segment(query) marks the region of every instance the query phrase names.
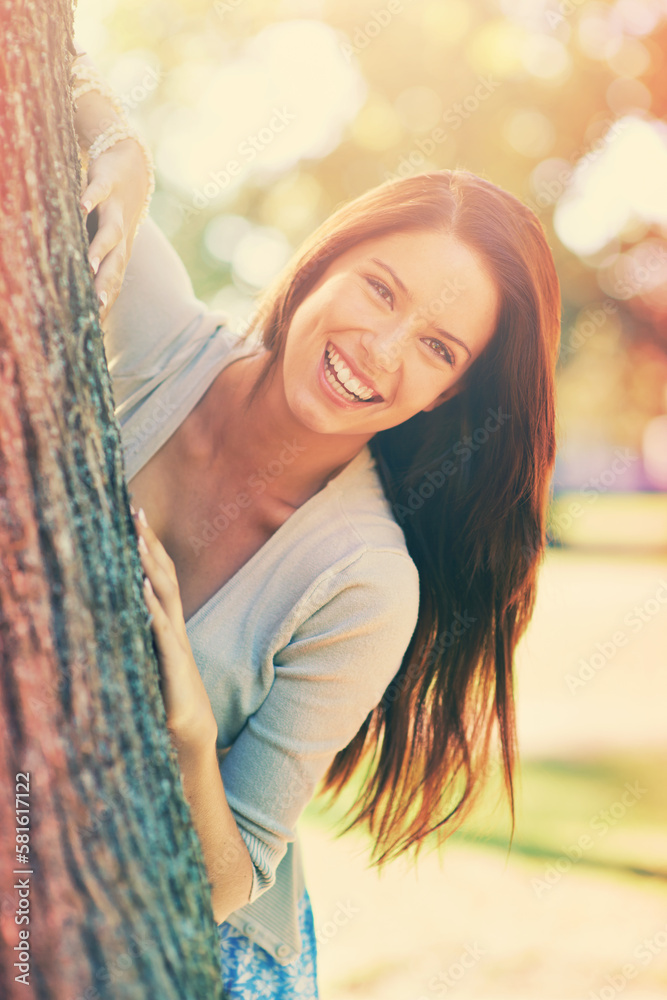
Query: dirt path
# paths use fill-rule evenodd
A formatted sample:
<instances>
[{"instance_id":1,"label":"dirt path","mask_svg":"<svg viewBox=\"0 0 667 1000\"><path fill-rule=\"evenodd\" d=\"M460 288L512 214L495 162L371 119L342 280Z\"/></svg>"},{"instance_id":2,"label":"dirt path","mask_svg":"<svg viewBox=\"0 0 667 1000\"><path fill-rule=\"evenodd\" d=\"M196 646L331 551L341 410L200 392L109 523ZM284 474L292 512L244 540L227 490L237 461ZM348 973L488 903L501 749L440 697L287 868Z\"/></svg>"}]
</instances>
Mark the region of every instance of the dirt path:
<instances>
[{"instance_id":1,"label":"dirt path","mask_svg":"<svg viewBox=\"0 0 667 1000\"><path fill-rule=\"evenodd\" d=\"M667 995L667 892L648 880L601 874L576 865L559 877L548 870L548 863L513 859L506 867L503 853L452 844L441 868L436 857L424 858L417 876L396 865L381 877L365 869L363 858L354 856L344 838L333 842L322 832L310 827L304 833L306 875L316 920L322 1000L434 1000L443 996L465 1000L611 1000L622 991L625 1000L663 1000ZM634 976L624 984L630 964ZM622 989L612 989L606 975Z\"/></svg>"},{"instance_id":2,"label":"dirt path","mask_svg":"<svg viewBox=\"0 0 667 1000\"><path fill-rule=\"evenodd\" d=\"M441 867L436 855L422 859L417 874L399 862L381 877L366 868L363 843L349 835L337 841L309 819L301 826L306 872L318 933L322 1000L436 1000L441 997L476 1000L606 1000L665 1000L667 996L667 890L664 882L561 862L561 873L544 861L522 857L456 842L448 847ZM568 758L642 748L655 754L667 751L667 561L597 559L550 552L542 577L536 612L518 659L518 713L523 758ZM572 682L585 663L596 665L581 685ZM667 832L663 844L654 854L667 859Z\"/></svg>"}]
</instances>

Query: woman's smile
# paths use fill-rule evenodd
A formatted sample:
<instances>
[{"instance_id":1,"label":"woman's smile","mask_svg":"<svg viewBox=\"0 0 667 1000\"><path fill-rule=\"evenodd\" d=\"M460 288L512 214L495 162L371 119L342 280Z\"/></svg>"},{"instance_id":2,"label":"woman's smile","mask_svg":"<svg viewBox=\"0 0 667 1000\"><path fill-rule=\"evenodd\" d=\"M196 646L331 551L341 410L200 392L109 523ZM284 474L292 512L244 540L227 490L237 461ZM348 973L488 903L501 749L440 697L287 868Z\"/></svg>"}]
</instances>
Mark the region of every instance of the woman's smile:
<instances>
[{"instance_id":1,"label":"woman's smile","mask_svg":"<svg viewBox=\"0 0 667 1000\"><path fill-rule=\"evenodd\" d=\"M343 352L337 349L332 342L328 342L322 358L321 371L327 386L335 394L333 398L336 403L351 406L367 406L374 403L383 401L383 397L377 391L371 382Z\"/></svg>"}]
</instances>

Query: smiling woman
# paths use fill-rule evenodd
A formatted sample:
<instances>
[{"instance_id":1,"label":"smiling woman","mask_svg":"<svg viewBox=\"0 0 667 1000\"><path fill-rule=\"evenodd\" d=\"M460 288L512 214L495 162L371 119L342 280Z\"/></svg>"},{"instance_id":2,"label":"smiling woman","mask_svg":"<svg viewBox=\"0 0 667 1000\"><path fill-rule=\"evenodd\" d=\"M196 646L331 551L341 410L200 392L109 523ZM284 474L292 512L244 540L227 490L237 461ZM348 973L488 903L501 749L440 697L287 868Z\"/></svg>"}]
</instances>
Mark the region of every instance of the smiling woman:
<instances>
[{"instance_id":1,"label":"smiling woman","mask_svg":"<svg viewBox=\"0 0 667 1000\"><path fill-rule=\"evenodd\" d=\"M255 399L280 371L284 397L306 426L337 437L335 463L367 441L382 485L419 573L420 603L416 628L394 680L353 741L337 755L325 778L325 787L338 792L370 752L373 761L352 827L366 821L373 835L379 864L413 847L417 852L430 832L442 838L459 825L476 798L487 765L493 727L497 724L510 804L513 810L512 770L515 753L512 670L514 650L533 613L537 572L544 551L546 510L555 454L554 374L560 335L559 288L552 257L538 219L520 202L491 183L464 172L439 171L381 185L341 209L318 229L267 295L258 312L265 354L250 399ZM334 387L326 404L311 389L315 365L323 388L333 376L353 391L372 390L368 399L340 400Z\"/></svg>"},{"instance_id":2,"label":"smiling woman","mask_svg":"<svg viewBox=\"0 0 667 1000\"><path fill-rule=\"evenodd\" d=\"M184 267L150 219L138 231L123 288L103 327L137 522L167 718L210 879L213 916L219 925L224 984L231 998L317 997L315 933L299 852L296 821L318 786L335 793L363 766L364 782L350 825L367 824L377 865L446 838L468 812L483 779L497 726L510 804L515 746L512 683L513 651L532 613L555 450L553 382L559 327L558 282L538 219L510 195L470 174L444 171L387 183L342 208L316 232L268 292L246 339L239 339L195 298Z\"/></svg>"}]
</instances>

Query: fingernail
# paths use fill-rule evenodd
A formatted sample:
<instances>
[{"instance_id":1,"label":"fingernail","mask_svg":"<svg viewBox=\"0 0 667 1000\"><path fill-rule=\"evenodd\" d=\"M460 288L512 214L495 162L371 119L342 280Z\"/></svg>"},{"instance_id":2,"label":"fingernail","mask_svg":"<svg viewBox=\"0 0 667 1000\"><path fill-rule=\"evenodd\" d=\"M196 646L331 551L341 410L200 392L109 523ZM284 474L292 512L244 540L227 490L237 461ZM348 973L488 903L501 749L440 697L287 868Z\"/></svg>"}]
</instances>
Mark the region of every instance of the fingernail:
<instances>
[{"instance_id":1,"label":"fingernail","mask_svg":"<svg viewBox=\"0 0 667 1000\"><path fill-rule=\"evenodd\" d=\"M148 552L148 548L143 536L138 536L138 547L141 552L145 554Z\"/></svg>"},{"instance_id":2,"label":"fingernail","mask_svg":"<svg viewBox=\"0 0 667 1000\"><path fill-rule=\"evenodd\" d=\"M92 203L90 201L86 200L81 203L83 208L87 214L91 211L92 207Z\"/></svg>"},{"instance_id":3,"label":"fingernail","mask_svg":"<svg viewBox=\"0 0 667 1000\"><path fill-rule=\"evenodd\" d=\"M105 309L108 301L108 296L106 291L101 291L98 296L99 302L102 308Z\"/></svg>"},{"instance_id":4,"label":"fingernail","mask_svg":"<svg viewBox=\"0 0 667 1000\"><path fill-rule=\"evenodd\" d=\"M90 265L92 269L94 274L97 274L99 268L100 262L99 258L97 256L90 259Z\"/></svg>"},{"instance_id":5,"label":"fingernail","mask_svg":"<svg viewBox=\"0 0 667 1000\"><path fill-rule=\"evenodd\" d=\"M145 576L143 582L144 588L148 594L153 594L153 589L149 578Z\"/></svg>"},{"instance_id":6,"label":"fingernail","mask_svg":"<svg viewBox=\"0 0 667 1000\"><path fill-rule=\"evenodd\" d=\"M138 513L138 518L142 525L148 526L147 518L142 507L140 507Z\"/></svg>"},{"instance_id":7,"label":"fingernail","mask_svg":"<svg viewBox=\"0 0 667 1000\"><path fill-rule=\"evenodd\" d=\"M130 505L129 505L131 513L133 517L136 516L137 512L131 502Z\"/></svg>"}]
</instances>

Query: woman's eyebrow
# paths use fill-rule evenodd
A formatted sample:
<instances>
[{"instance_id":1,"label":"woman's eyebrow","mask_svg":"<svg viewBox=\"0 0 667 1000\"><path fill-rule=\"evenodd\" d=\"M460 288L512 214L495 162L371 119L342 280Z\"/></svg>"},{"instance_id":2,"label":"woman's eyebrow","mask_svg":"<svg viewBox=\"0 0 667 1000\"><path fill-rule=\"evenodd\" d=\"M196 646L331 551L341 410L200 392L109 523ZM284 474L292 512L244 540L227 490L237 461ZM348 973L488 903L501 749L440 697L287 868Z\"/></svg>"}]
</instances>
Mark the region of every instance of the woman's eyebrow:
<instances>
[{"instance_id":1,"label":"woman's eyebrow","mask_svg":"<svg viewBox=\"0 0 667 1000\"><path fill-rule=\"evenodd\" d=\"M466 344L454 335L448 332L436 327L436 332L442 336L453 341L464 349L467 353L469 359L473 357L470 350Z\"/></svg>"},{"instance_id":2,"label":"woman's eyebrow","mask_svg":"<svg viewBox=\"0 0 667 1000\"><path fill-rule=\"evenodd\" d=\"M371 260L390 274L398 288L404 293L409 300L413 300L411 294L392 268L389 265L378 258L374 257Z\"/></svg>"}]
</instances>

